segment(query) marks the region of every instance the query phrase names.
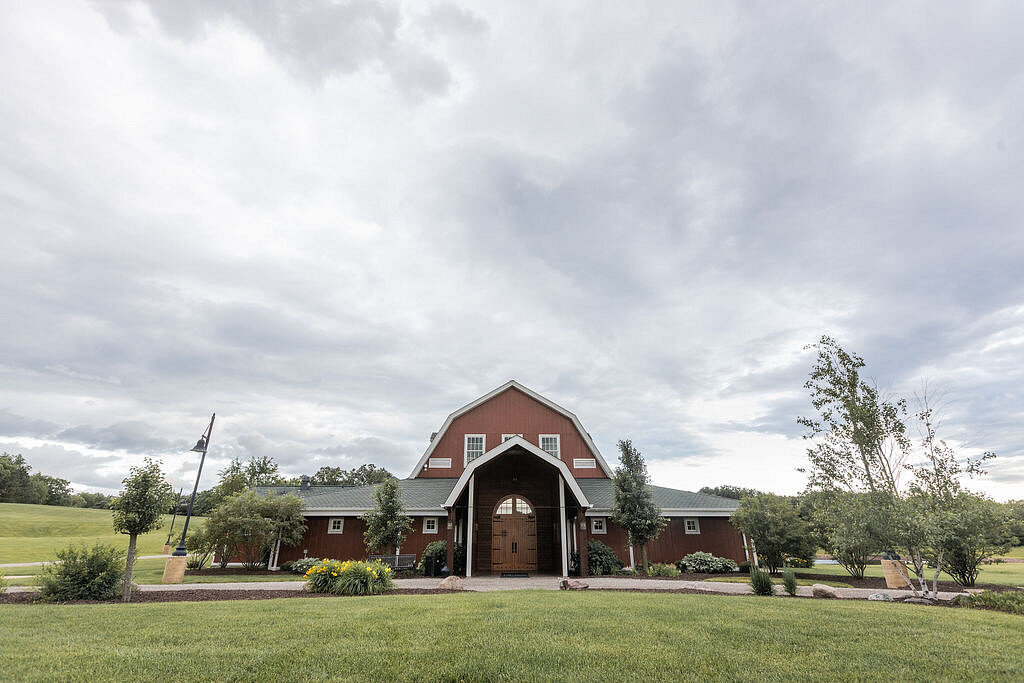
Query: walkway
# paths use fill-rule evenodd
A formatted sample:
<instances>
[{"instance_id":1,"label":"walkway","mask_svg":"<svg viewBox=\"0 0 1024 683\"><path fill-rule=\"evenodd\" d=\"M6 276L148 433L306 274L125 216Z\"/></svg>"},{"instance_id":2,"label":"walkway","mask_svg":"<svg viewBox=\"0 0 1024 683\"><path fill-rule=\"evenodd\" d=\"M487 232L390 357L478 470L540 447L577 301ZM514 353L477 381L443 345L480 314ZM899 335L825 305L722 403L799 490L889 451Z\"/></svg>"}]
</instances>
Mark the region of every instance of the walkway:
<instances>
[{"instance_id":1,"label":"walkway","mask_svg":"<svg viewBox=\"0 0 1024 683\"><path fill-rule=\"evenodd\" d=\"M753 594L747 583L735 583L704 581L661 580L625 577L589 577L583 580L593 589L658 590L684 590L689 589L721 594ZM140 585L138 590L148 592L202 590L206 591L233 590L288 591L302 590L305 581L280 581L276 582L251 582L205 583ZM558 590L561 578L549 576L536 576L519 579L492 577L472 577L463 581L467 590L485 592L519 590ZM832 588L841 599L865 599L873 593L885 593L896 599L912 596L909 590L847 588ZM410 589L432 589L438 587L440 580L435 578L395 579L396 587ZM811 587L801 585L796 592L800 596L811 596ZM939 592L939 599L950 600L958 594L953 592ZM31 591L35 588L12 586L10 592ZM782 586L776 586L776 592L781 595L783 591Z\"/></svg>"},{"instance_id":2,"label":"walkway","mask_svg":"<svg viewBox=\"0 0 1024 683\"><path fill-rule=\"evenodd\" d=\"M0 569L15 567L19 567L40 566L50 564L58 561L39 562L11 563L4 564L0 564ZM171 555L147 555L145 556L137 556L135 560L148 559L152 559L167 558Z\"/></svg>"}]
</instances>

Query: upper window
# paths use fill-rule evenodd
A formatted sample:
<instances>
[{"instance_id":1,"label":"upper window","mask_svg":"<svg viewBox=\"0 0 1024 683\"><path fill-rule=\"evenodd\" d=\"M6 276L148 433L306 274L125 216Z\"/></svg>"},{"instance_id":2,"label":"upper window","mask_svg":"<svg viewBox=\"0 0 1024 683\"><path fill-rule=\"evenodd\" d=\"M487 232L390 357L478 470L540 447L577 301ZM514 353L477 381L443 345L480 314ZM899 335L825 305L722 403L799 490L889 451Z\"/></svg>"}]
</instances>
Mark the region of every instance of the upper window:
<instances>
[{"instance_id":1,"label":"upper window","mask_svg":"<svg viewBox=\"0 0 1024 683\"><path fill-rule=\"evenodd\" d=\"M328 522L328 534L339 534L343 533L344 518L330 518Z\"/></svg>"},{"instance_id":2,"label":"upper window","mask_svg":"<svg viewBox=\"0 0 1024 683\"><path fill-rule=\"evenodd\" d=\"M591 520L591 532L594 534L607 534L606 523L606 519L602 517L592 517Z\"/></svg>"},{"instance_id":3,"label":"upper window","mask_svg":"<svg viewBox=\"0 0 1024 683\"><path fill-rule=\"evenodd\" d=\"M529 515L535 514L531 505L526 499L515 496L509 496L500 502L495 509L495 515L509 515L514 513Z\"/></svg>"},{"instance_id":4,"label":"upper window","mask_svg":"<svg viewBox=\"0 0 1024 683\"><path fill-rule=\"evenodd\" d=\"M485 435L481 434L465 434L465 463L467 464L484 453L485 449Z\"/></svg>"},{"instance_id":5,"label":"upper window","mask_svg":"<svg viewBox=\"0 0 1024 683\"><path fill-rule=\"evenodd\" d=\"M686 534L700 534L700 530L699 521L697 518L685 518L684 521Z\"/></svg>"},{"instance_id":6,"label":"upper window","mask_svg":"<svg viewBox=\"0 0 1024 683\"><path fill-rule=\"evenodd\" d=\"M434 534L438 533L438 528L437 523L438 521L436 517L425 517L423 520L423 534Z\"/></svg>"},{"instance_id":7,"label":"upper window","mask_svg":"<svg viewBox=\"0 0 1024 683\"><path fill-rule=\"evenodd\" d=\"M556 434L539 434L539 445L541 449L556 458L560 458L560 435Z\"/></svg>"},{"instance_id":8,"label":"upper window","mask_svg":"<svg viewBox=\"0 0 1024 683\"><path fill-rule=\"evenodd\" d=\"M502 434L502 442L504 442L516 436L521 437L524 435L520 433L512 433L510 434Z\"/></svg>"}]
</instances>

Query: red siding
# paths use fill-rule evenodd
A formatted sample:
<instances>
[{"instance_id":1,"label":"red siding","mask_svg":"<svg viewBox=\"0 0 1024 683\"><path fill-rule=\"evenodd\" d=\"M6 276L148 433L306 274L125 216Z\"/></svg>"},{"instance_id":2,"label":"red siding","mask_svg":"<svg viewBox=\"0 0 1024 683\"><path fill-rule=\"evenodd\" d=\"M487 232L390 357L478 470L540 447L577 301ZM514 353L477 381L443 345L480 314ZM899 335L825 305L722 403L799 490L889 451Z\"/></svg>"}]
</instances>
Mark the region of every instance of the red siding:
<instances>
[{"instance_id":1,"label":"red siding","mask_svg":"<svg viewBox=\"0 0 1024 683\"><path fill-rule=\"evenodd\" d=\"M485 450L490 450L501 443L502 434L522 434L525 439L535 445L539 445L539 434L559 434L562 459L576 478L606 478L599 465L593 469L578 469L573 466L574 458L594 458L593 454L571 420L514 388L510 388L455 419L440 439L430 458L451 458L451 468L438 468L422 469L416 476L457 478L464 471L464 435L469 434L485 434Z\"/></svg>"},{"instance_id":2,"label":"red siding","mask_svg":"<svg viewBox=\"0 0 1024 683\"><path fill-rule=\"evenodd\" d=\"M304 557L303 550L307 550L308 557L328 558L340 560L358 560L367 558L364 537L365 523L357 517L345 517L344 530L342 534L327 534L328 517L308 517L306 534L301 542L295 546L287 548L281 547L279 564ZM401 554L415 554L418 561L427 544L435 540L444 540L447 516L438 515L438 534L423 534L423 517L413 517L413 526L401 548Z\"/></svg>"},{"instance_id":3,"label":"red siding","mask_svg":"<svg viewBox=\"0 0 1024 683\"><path fill-rule=\"evenodd\" d=\"M671 517L668 525L658 538L648 544L648 557L650 562L673 563L690 553L700 551L709 552L717 556L730 558L739 563L744 561L743 539L741 535L726 517L698 517L701 534L685 534L684 518ZM627 536L624 530L608 518L606 522L607 534L591 534L590 539L600 541L611 547L624 564L629 565L629 554ZM639 547L634 547L634 559L638 564L641 560Z\"/></svg>"}]
</instances>

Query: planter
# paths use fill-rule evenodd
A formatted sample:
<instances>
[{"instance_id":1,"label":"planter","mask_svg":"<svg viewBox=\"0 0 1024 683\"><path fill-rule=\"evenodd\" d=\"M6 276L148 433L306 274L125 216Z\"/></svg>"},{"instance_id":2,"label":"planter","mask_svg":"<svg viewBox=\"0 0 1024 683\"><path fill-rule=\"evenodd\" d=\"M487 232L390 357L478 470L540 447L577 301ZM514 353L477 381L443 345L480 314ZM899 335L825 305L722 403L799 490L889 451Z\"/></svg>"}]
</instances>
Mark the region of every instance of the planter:
<instances>
[{"instance_id":1,"label":"planter","mask_svg":"<svg viewBox=\"0 0 1024 683\"><path fill-rule=\"evenodd\" d=\"M881 559L881 564L887 588L903 588L910 587L910 582L900 574L900 570L909 577L905 564L898 560Z\"/></svg>"}]
</instances>

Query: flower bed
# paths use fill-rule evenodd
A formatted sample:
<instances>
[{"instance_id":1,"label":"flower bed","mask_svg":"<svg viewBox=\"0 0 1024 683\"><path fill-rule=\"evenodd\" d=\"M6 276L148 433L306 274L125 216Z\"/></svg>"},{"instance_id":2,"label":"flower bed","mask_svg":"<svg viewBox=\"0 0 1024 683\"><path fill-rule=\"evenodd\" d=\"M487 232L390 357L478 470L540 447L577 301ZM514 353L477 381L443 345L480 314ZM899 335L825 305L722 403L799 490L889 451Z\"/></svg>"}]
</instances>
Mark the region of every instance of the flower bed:
<instances>
[{"instance_id":1,"label":"flower bed","mask_svg":"<svg viewBox=\"0 0 1024 683\"><path fill-rule=\"evenodd\" d=\"M304 575L307 581L306 590L313 593L331 593L343 595L373 595L382 593L395 588L392 578L393 572L391 568L378 562L343 561L325 559L310 567Z\"/></svg>"}]
</instances>

